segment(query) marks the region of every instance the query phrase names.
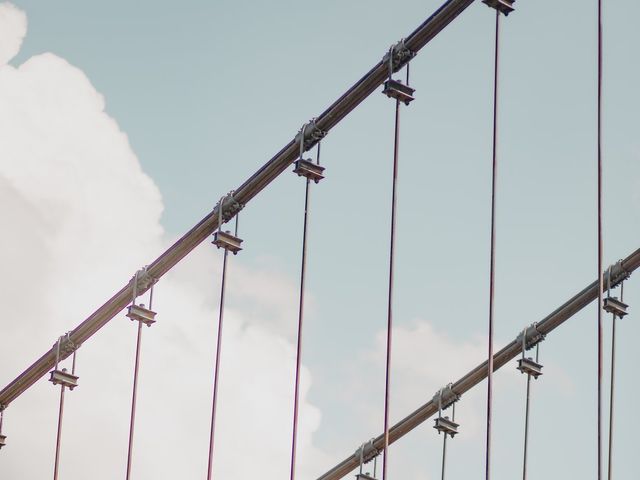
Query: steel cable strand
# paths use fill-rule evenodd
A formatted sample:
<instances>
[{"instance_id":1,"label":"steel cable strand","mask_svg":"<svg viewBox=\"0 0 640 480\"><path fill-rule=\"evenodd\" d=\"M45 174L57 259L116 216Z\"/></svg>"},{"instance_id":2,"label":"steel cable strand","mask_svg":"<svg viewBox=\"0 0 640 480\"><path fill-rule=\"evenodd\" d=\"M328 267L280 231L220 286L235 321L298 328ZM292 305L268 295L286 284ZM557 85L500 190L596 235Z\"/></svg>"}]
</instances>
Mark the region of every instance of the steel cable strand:
<instances>
[{"instance_id":1,"label":"steel cable strand","mask_svg":"<svg viewBox=\"0 0 640 480\"><path fill-rule=\"evenodd\" d=\"M131 414L129 420L129 443L127 451L127 461L126 480L131 479L131 470L133 463L133 442L136 418L137 405L138 401L138 381L140 374L140 359L142 351L142 321L138 319L138 325L136 337L136 351L133 372L133 386L131 394ZM132 305L136 305L137 287L139 271L134 278L133 298ZM153 285L149 292L149 310L153 310Z\"/></svg>"},{"instance_id":2,"label":"steel cable strand","mask_svg":"<svg viewBox=\"0 0 640 480\"><path fill-rule=\"evenodd\" d=\"M597 37L597 154L597 269L599 287L598 292L597 315L597 479L602 480L602 438L603 434L602 413L602 388L603 366L603 323L602 319L603 297L603 277L602 273L603 257L602 207L602 0L598 0L597 25L598 30Z\"/></svg>"},{"instance_id":3,"label":"steel cable strand","mask_svg":"<svg viewBox=\"0 0 640 480\"><path fill-rule=\"evenodd\" d=\"M610 379L609 426L608 459L608 480L612 480L613 476L613 448L614 426L614 404L615 382L616 348L616 332L617 316L612 313L612 333ZM623 292L624 294L624 281L620 285L620 302L624 301Z\"/></svg>"},{"instance_id":4,"label":"steel cable strand","mask_svg":"<svg viewBox=\"0 0 640 480\"><path fill-rule=\"evenodd\" d=\"M493 102L493 128L492 151L492 173L491 196L491 223L490 246L490 265L489 298L488 343L487 384L486 443L485 474L486 480L490 480L491 466L491 452L492 406L494 358L493 351L494 317L495 262L496 210L497 156L498 124L498 107L499 53L500 12L496 9L495 28L494 71Z\"/></svg>"},{"instance_id":5,"label":"steel cable strand","mask_svg":"<svg viewBox=\"0 0 640 480\"><path fill-rule=\"evenodd\" d=\"M216 337L216 352L215 357L213 386L211 416L209 444L207 471L207 480L212 480L214 455L216 416L217 412L219 377L222 348L222 339L224 315L228 254L228 249L224 248L222 267L219 308L218 326ZM220 207L219 216L220 214L219 227L223 222L222 218L223 198L220 202ZM235 238L238 234L239 216L236 214L235 231Z\"/></svg>"},{"instance_id":6,"label":"steel cable strand","mask_svg":"<svg viewBox=\"0 0 640 480\"><path fill-rule=\"evenodd\" d=\"M305 194L303 223L301 265L300 276L298 317L296 347L296 359L294 391L294 402L292 428L290 475L290 480L295 480L295 472L297 445L298 419L299 413L299 394L302 348L302 337L304 314L305 286L306 274L307 245L310 195L310 179L306 177L305 186ZM303 127L301 138L301 146L300 159L304 151L304 131L305 127ZM320 165L320 141L317 146L317 164Z\"/></svg>"}]
</instances>

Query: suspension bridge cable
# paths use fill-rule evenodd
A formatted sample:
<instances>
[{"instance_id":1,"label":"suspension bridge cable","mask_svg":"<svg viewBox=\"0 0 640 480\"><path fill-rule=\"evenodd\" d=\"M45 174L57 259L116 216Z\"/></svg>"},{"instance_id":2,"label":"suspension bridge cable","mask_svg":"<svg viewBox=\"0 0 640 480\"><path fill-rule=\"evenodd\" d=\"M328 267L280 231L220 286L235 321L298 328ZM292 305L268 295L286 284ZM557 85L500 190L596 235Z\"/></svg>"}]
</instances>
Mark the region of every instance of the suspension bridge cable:
<instances>
[{"instance_id":1,"label":"suspension bridge cable","mask_svg":"<svg viewBox=\"0 0 640 480\"><path fill-rule=\"evenodd\" d=\"M395 234L397 190L398 148L399 126L399 117L400 101L396 99L395 114L394 153L393 164L392 198L390 239L389 262L388 297L387 316L387 324L385 384L384 413L384 433L383 462L383 474L382 479L386 480L387 476L389 436L389 405L392 333L393 314L392 305L394 278Z\"/></svg>"},{"instance_id":2,"label":"suspension bridge cable","mask_svg":"<svg viewBox=\"0 0 640 480\"><path fill-rule=\"evenodd\" d=\"M212 407L209 448L208 457L207 480L211 480L212 475L214 444L216 411L217 409L217 401L219 377L219 369L221 353L221 346L224 311L223 307L224 303L226 282L226 274L228 251L225 249L223 256L222 279L221 283L220 300L218 325L217 334L213 389Z\"/></svg>"},{"instance_id":3,"label":"suspension bridge cable","mask_svg":"<svg viewBox=\"0 0 640 480\"><path fill-rule=\"evenodd\" d=\"M527 373L527 375L525 409L524 444L523 449L523 472L522 479L526 480L527 476L528 454L529 422L530 414L530 399L531 379L533 375L536 378L530 371L528 372L524 369L522 369L522 362L520 368L523 373ZM539 343L536 347L536 352L535 359L536 367L542 367L539 363ZM525 354L526 330L523 333L523 360Z\"/></svg>"},{"instance_id":4,"label":"suspension bridge cable","mask_svg":"<svg viewBox=\"0 0 640 480\"><path fill-rule=\"evenodd\" d=\"M302 333L304 314L305 286L306 272L307 247L310 191L310 183L313 177L306 175L302 241L301 267L300 274L299 301L296 347L296 361L294 391L294 400L291 451L290 476L290 480L295 480L296 455L299 408L299 394L302 348ZM307 126L305 125L301 129L300 152L300 160L303 161L305 131ZM317 151L316 164L320 166L320 141L317 146Z\"/></svg>"},{"instance_id":5,"label":"suspension bridge cable","mask_svg":"<svg viewBox=\"0 0 640 480\"><path fill-rule=\"evenodd\" d=\"M223 325L226 285L226 279L228 255L229 251L235 254L241 250L240 244L243 242L238 237L239 215L236 215L235 232L233 236L227 232L222 232L224 202L227 197L223 197L218 204L218 221L219 229L214 235L213 243L219 248L224 248L222 267L218 323L214 372L212 402L209 445L207 469L207 480L211 480L213 469L215 430L218 396L219 374L221 358ZM229 196L233 197L230 192Z\"/></svg>"},{"instance_id":6,"label":"suspension bridge cable","mask_svg":"<svg viewBox=\"0 0 640 480\"><path fill-rule=\"evenodd\" d=\"M59 475L59 465L62 442L62 427L64 411L65 390L68 386L72 390L77 384L78 377L75 376L76 358L76 350L73 351L72 371L70 375L65 368L58 370L60 355L61 343L63 338L69 343L69 333L65 337L59 337L56 347L56 361L54 370L51 373L50 381L55 385L60 385L60 392L58 418L55 453L53 479L57 480Z\"/></svg>"},{"instance_id":7,"label":"suspension bridge cable","mask_svg":"<svg viewBox=\"0 0 640 480\"><path fill-rule=\"evenodd\" d=\"M386 60L388 65L388 79L384 84L383 94L396 100L395 107L392 188L390 238L387 317L387 327L385 373L384 422L383 444L382 448L383 454L382 479L386 480L388 463L389 429L389 418L391 363L392 329L393 323L393 297L394 275L395 243L397 192L398 162L399 157L400 103L407 105L414 100L413 94L415 90L409 86L409 62L403 60L405 54L402 50L403 41L390 47ZM406 65L406 84L392 78L395 69L399 68L397 62L401 65ZM410 53L409 59L413 57Z\"/></svg>"},{"instance_id":8,"label":"suspension bridge cable","mask_svg":"<svg viewBox=\"0 0 640 480\"><path fill-rule=\"evenodd\" d=\"M525 425L524 436L523 459L523 474L522 476L523 480L526 480L527 476L528 443L529 425L530 401L530 396L531 376L527 375L526 390L525 413Z\"/></svg>"},{"instance_id":9,"label":"suspension bridge cable","mask_svg":"<svg viewBox=\"0 0 640 480\"><path fill-rule=\"evenodd\" d=\"M597 319L597 480L602 480L602 436L603 432L602 415L602 388L603 366L603 330L602 319L603 297L603 243L602 220L602 58L603 54L602 43L602 0L598 0L597 7L597 105L597 230L597 270L599 287L598 288Z\"/></svg>"},{"instance_id":10,"label":"suspension bridge cable","mask_svg":"<svg viewBox=\"0 0 640 480\"><path fill-rule=\"evenodd\" d=\"M441 475L441 480L445 480L446 455L447 451L447 440L448 434L445 432L443 439L443 450L442 454ZM452 406L452 416L451 420L454 424L455 422L455 403L453 403Z\"/></svg>"},{"instance_id":11,"label":"suspension bridge cable","mask_svg":"<svg viewBox=\"0 0 640 480\"><path fill-rule=\"evenodd\" d=\"M611 356L610 384L609 419L608 463L608 480L612 480L613 462L613 446L614 424L614 402L615 380L616 341L616 331L617 317L614 312L612 315L612 333ZM620 283L620 301L623 302L624 300L623 294L624 282Z\"/></svg>"},{"instance_id":12,"label":"suspension bridge cable","mask_svg":"<svg viewBox=\"0 0 640 480\"><path fill-rule=\"evenodd\" d=\"M132 395L130 418L126 473L126 480L130 480L131 476L133 453L134 434L137 405L137 397L140 363L141 354L142 324L149 326L155 322L155 312L152 311L153 293L153 285L151 286L149 298L149 309L145 308L144 304L136 305L138 287L137 287L140 275L146 269L143 269L136 272L133 283L132 303L127 314L130 319L138 322L136 341L136 348L134 365Z\"/></svg>"},{"instance_id":13,"label":"suspension bridge cable","mask_svg":"<svg viewBox=\"0 0 640 480\"><path fill-rule=\"evenodd\" d=\"M61 384L59 404L58 420L56 442L53 479L56 480L58 479L60 454L61 446L62 424L63 415L64 411L64 400L65 386Z\"/></svg>"},{"instance_id":14,"label":"suspension bridge cable","mask_svg":"<svg viewBox=\"0 0 640 480\"><path fill-rule=\"evenodd\" d=\"M130 480L132 462L133 444L136 408L137 402L137 391L139 372L142 328L142 322L138 322L136 345L135 361L134 366L133 383L131 407L129 431L128 452L127 456L126 479Z\"/></svg>"},{"instance_id":15,"label":"suspension bridge cable","mask_svg":"<svg viewBox=\"0 0 640 480\"><path fill-rule=\"evenodd\" d=\"M388 467L389 425L390 395L391 359L393 315L394 260L395 256L396 209L397 205L397 183L399 151L400 107L400 98L396 98L395 107L394 136L393 159L392 188L391 213L389 260L388 294L387 311L387 327L386 350L385 373L384 421L384 438L383 453L382 480L386 480ZM393 47L389 53L390 69L389 75L391 80L393 56ZM407 68L407 87L408 85L408 70Z\"/></svg>"},{"instance_id":16,"label":"suspension bridge cable","mask_svg":"<svg viewBox=\"0 0 640 480\"><path fill-rule=\"evenodd\" d=\"M500 11L496 8L495 23L494 72L493 101L493 127L492 150L492 174L491 197L491 223L490 246L490 266L489 299L488 342L487 389L486 436L486 447L485 470L486 480L490 480L491 453L492 408L493 380L494 361L493 357L494 311L495 267L495 246L496 224L495 219L496 209L497 155L498 125L498 105L499 53Z\"/></svg>"}]
</instances>

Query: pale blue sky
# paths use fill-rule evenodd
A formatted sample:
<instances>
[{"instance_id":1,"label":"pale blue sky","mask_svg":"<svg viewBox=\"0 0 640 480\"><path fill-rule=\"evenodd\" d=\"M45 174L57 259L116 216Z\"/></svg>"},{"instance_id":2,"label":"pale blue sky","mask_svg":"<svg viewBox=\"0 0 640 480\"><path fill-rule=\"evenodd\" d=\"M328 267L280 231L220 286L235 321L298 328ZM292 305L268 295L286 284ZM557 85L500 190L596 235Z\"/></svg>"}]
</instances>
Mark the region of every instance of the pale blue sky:
<instances>
[{"instance_id":1,"label":"pale blue sky","mask_svg":"<svg viewBox=\"0 0 640 480\"><path fill-rule=\"evenodd\" d=\"M291 1L118 1L14 2L28 14L29 32L15 65L36 54L50 50L83 70L106 100L107 110L125 131L143 167L161 189L165 207L162 223L170 236L183 233L212 208L221 195L236 187L292 138L304 122L317 115L375 64L393 42L408 34L441 4L441 0L295 2ZM595 1L516 1L516 11L503 22L497 240L496 347L513 338L523 326L540 319L596 277L595 154ZM411 78L417 100L403 110L400 161L396 315L398 326L424 319L459 343L485 335L487 320L493 13L478 0L412 61ZM342 459L362 441L381 431L383 370L366 375L373 380L360 405L342 393L353 380L354 350L369 348L385 324L387 255L392 139L393 103L381 94L374 94L328 135L321 148L328 179L313 187L308 285L316 303L306 323L304 355L315 379L310 398L324 413L317 441ZM640 4L628 0L605 3L604 225L606 262L613 262L640 246L640 146L637 113L640 109L637 21ZM542 358L572 376L575 387L569 394L545 390L547 375L535 384L532 477L594 478L595 452L595 309L593 305L543 343ZM242 211L240 229L246 248L236 261L251 265L270 265L295 279L298 271L303 182L286 173ZM640 423L634 404L639 328L633 314L623 323L620 341L618 479L638 477L633 441ZM522 396L511 399L497 398L495 480L512 478L520 464ZM398 444L396 461L423 464L433 478L437 477L439 452L430 423ZM450 478L481 477L482 444L479 440L450 450ZM380 427L373 431L355 412L369 408L380 409ZM635 277L626 291L634 312L640 301ZM423 385L424 401L442 385ZM589 371L579 371L578 358L585 358ZM409 412L393 410L395 420ZM563 421L569 433L556 429ZM458 454L467 460L454 466Z\"/></svg>"}]
</instances>

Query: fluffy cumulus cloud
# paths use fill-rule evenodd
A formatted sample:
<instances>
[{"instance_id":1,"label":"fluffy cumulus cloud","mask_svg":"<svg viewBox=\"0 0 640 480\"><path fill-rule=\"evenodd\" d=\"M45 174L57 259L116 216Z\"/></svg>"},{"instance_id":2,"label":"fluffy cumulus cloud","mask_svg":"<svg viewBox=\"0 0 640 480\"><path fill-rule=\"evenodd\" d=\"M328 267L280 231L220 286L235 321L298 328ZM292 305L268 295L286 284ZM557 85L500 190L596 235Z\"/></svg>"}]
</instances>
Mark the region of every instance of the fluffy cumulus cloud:
<instances>
[{"instance_id":1,"label":"fluffy cumulus cloud","mask_svg":"<svg viewBox=\"0 0 640 480\"><path fill-rule=\"evenodd\" d=\"M2 27L2 32L0 32L0 65L6 64L18 53L23 40L26 34L27 28L27 19L25 13L17 8L11 3L5 2L0 5L0 24Z\"/></svg>"},{"instance_id":2,"label":"fluffy cumulus cloud","mask_svg":"<svg viewBox=\"0 0 640 480\"><path fill-rule=\"evenodd\" d=\"M162 196L155 185L142 169L125 135L105 110L105 101L81 70L52 54L36 55L16 67L7 63L18 51L26 30L26 15L9 3L0 4L0 177L3 233L0 237L0 263L4 266L0 284L0 302L3 306L1 379L4 385L53 343L60 334L75 326L127 280L135 270L162 251L170 242L161 228ZM157 285L154 308L160 312L158 324L143 331L143 355L133 471L137 478L201 478L206 470L217 310L215 279L219 278L219 253L208 246L198 250ZM282 317L295 310L295 286L290 280L236 264L233 258L230 272L233 281L252 285L234 305L233 297L226 315L215 468L221 478L283 478L288 472L293 373L295 349ZM114 479L124 474L136 327L120 314L77 352L80 387L67 394L61 466L62 477L69 479ZM43 379L8 408L3 426L9 443L0 456L0 478L31 480L51 475L59 391ZM300 472L305 477L327 465L325 456L313 444L313 434L320 424L320 411L306 400L312 378L305 368L301 387ZM262 296L261 281L281 293L275 296Z\"/></svg>"}]
</instances>

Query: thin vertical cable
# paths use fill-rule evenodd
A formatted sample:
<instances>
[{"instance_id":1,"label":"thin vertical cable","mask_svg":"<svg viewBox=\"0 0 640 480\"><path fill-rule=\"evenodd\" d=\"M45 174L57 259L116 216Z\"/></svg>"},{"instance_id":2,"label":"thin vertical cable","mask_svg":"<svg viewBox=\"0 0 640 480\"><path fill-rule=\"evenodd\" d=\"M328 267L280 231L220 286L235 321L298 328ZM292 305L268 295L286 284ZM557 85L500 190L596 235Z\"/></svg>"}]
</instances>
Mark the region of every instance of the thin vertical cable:
<instances>
[{"instance_id":1,"label":"thin vertical cable","mask_svg":"<svg viewBox=\"0 0 640 480\"><path fill-rule=\"evenodd\" d=\"M610 384L609 415L609 431L608 454L608 480L612 480L613 458L613 446L614 424L614 402L615 380L616 341L616 331L617 317L614 313L612 316L612 334L611 357L611 368L610 375L611 379ZM621 283L620 301L624 301L623 292L624 283Z\"/></svg>"},{"instance_id":2,"label":"thin vertical cable","mask_svg":"<svg viewBox=\"0 0 640 480\"><path fill-rule=\"evenodd\" d=\"M59 469L59 463L61 447L61 443L62 425L64 408L65 386L61 385L60 397L59 406L58 423L57 430L56 445L54 467L54 472L53 479L56 480L58 479Z\"/></svg>"},{"instance_id":3,"label":"thin vertical cable","mask_svg":"<svg viewBox=\"0 0 640 480\"><path fill-rule=\"evenodd\" d=\"M446 450L447 442L447 437L448 437L447 433L444 433L443 444L442 466L441 467L441 480L445 480L446 455L447 449ZM453 403L452 408L452 422L455 422L455 403Z\"/></svg>"},{"instance_id":4,"label":"thin vertical cable","mask_svg":"<svg viewBox=\"0 0 640 480\"><path fill-rule=\"evenodd\" d=\"M397 191L398 161L399 139L400 101L396 99L395 114L394 147L391 214L389 265L388 298L387 321L386 360L385 387L384 418L384 438L383 455L382 480L386 480L387 476L389 435L389 410L391 363L392 330L393 318L393 296L394 274L395 238Z\"/></svg>"},{"instance_id":5,"label":"thin vertical cable","mask_svg":"<svg viewBox=\"0 0 640 480\"><path fill-rule=\"evenodd\" d=\"M523 463L523 480L526 480L527 476L528 443L529 423L530 396L531 375L527 375L526 392L525 422L524 444Z\"/></svg>"},{"instance_id":6,"label":"thin vertical cable","mask_svg":"<svg viewBox=\"0 0 640 480\"><path fill-rule=\"evenodd\" d=\"M224 306L226 283L226 276L228 251L225 247L223 257L223 262L219 309L219 317L217 335L216 351L214 373L212 407L209 449L208 457L207 476L207 480L211 480L212 476L214 446L215 426L219 377L219 370L221 355L223 319L224 315ZM222 201L221 206L222 209Z\"/></svg>"},{"instance_id":7,"label":"thin vertical cable","mask_svg":"<svg viewBox=\"0 0 640 480\"><path fill-rule=\"evenodd\" d=\"M141 350L142 328L143 321L138 320L138 324L136 342L136 348L133 381L130 420L126 473L126 480L130 480L131 476L133 452L134 434L137 403L137 396L139 373ZM134 280L134 290L132 304L135 305L137 291L138 271ZM153 298L153 284L150 289L149 304L149 310L152 310ZM75 368L75 354L74 356L74 370Z\"/></svg>"},{"instance_id":8,"label":"thin vertical cable","mask_svg":"<svg viewBox=\"0 0 640 480\"><path fill-rule=\"evenodd\" d=\"M527 374L526 394L525 413L524 441L523 456L523 480L526 480L527 476L528 445L529 429L530 405L530 397L531 375ZM538 363L539 345L536 345L536 363ZM523 359L524 357L524 351L523 353Z\"/></svg>"},{"instance_id":9,"label":"thin vertical cable","mask_svg":"<svg viewBox=\"0 0 640 480\"><path fill-rule=\"evenodd\" d=\"M598 243L597 266L597 272L599 285L598 292L597 315L597 398L597 479L602 480L602 435L603 431L602 416L602 388L603 366L603 334L602 315L603 293L603 277L602 273L603 255L602 220L602 0L598 0L598 22L597 75L597 197L597 239Z\"/></svg>"},{"instance_id":10,"label":"thin vertical cable","mask_svg":"<svg viewBox=\"0 0 640 480\"><path fill-rule=\"evenodd\" d=\"M297 334L296 366L295 371L294 402L291 451L290 480L295 480L295 468L298 426L299 404L299 396L300 374L302 347L302 332L304 313L305 287L306 271L307 243L307 237L309 210L309 192L310 181L307 177L305 184L305 194L304 211L301 264L298 317Z\"/></svg>"},{"instance_id":11,"label":"thin vertical cable","mask_svg":"<svg viewBox=\"0 0 640 480\"><path fill-rule=\"evenodd\" d=\"M493 321L494 307L495 267L495 239L496 229L495 225L496 207L497 156L498 121L498 85L500 13L496 9L495 30L494 70L493 109L493 132L492 155L492 180L491 203L491 226L490 249L490 275L489 298L488 355L487 394L486 439L486 467L485 472L486 476L486 480L490 480L491 452L492 402L493 376L494 365L493 356L493 343L494 325Z\"/></svg>"},{"instance_id":12,"label":"thin vertical cable","mask_svg":"<svg viewBox=\"0 0 640 480\"><path fill-rule=\"evenodd\" d=\"M132 462L133 444L136 411L137 399L137 389L138 383L141 348L142 322L138 321L135 359L132 394L129 435L126 474L126 479L129 480L131 475Z\"/></svg>"}]
</instances>

